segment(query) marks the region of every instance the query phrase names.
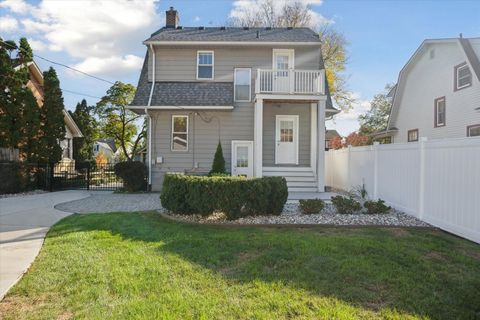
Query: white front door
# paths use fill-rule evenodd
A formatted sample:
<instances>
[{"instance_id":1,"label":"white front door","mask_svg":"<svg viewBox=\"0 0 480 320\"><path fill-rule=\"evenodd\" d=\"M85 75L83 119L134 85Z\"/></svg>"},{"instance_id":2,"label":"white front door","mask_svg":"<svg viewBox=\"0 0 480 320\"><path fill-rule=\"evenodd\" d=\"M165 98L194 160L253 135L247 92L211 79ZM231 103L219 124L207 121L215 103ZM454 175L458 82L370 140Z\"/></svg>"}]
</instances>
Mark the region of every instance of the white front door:
<instances>
[{"instance_id":1,"label":"white front door","mask_svg":"<svg viewBox=\"0 0 480 320\"><path fill-rule=\"evenodd\" d=\"M273 92L290 92L290 83L293 76L289 70L294 70L294 50L288 49L273 49L273 66L274 71L273 80Z\"/></svg>"},{"instance_id":2,"label":"white front door","mask_svg":"<svg viewBox=\"0 0 480 320\"><path fill-rule=\"evenodd\" d=\"M232 162L231 160L232 175L237 176L242 176L253 177L253 141L232 141Z\"/></svg>"},{"instance_id":3,"label":"white front door","mask_svg":"<svg viewBox=\"0 0 480 320\"><path fill-rule=\"evenodd\" d=\"M276 115L276 133L275 164L298 164L298 123L299 115Z\"/></svg>"}]
</instances>

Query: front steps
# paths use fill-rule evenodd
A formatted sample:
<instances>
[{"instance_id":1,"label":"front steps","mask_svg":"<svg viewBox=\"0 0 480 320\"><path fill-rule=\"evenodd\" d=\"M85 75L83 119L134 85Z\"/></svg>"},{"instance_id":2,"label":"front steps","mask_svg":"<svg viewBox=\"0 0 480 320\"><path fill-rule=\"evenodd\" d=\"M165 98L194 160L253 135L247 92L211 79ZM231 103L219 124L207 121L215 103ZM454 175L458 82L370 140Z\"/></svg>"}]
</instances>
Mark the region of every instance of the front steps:
<instances>
[{"instance_id":1,"label":"front steps","mask_svg":"<svg viewBox=\"0 0 480 320\"><path fill-rule=\"evenodd\" d=\"M318 192L316 178L310 167L263 167L263 176L281 176L286 178L289 193L290 192Z\"/></svg>"}]
</instances>

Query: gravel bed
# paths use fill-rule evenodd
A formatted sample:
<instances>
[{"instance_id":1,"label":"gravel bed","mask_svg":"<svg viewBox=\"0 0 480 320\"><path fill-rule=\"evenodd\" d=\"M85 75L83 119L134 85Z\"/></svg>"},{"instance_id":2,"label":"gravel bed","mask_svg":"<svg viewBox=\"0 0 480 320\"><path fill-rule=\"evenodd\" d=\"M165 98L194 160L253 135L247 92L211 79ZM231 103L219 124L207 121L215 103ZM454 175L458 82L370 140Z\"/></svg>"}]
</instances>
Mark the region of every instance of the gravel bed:
<instances>
[{"instance_id":1,"label":"gravel bed","mask_svg":"<svg viewBox=\"0 0 480 320\"><path fill-rule=\"evenodd\" d=\"M19 197L33 195L41 194L46 193L49 191L39 190L34 190L32 191L25 192L10 194L0 194L0 198L4 198Z\"/></svg>"},{"instance_id":2,"label":"gravel bed","mask_svg":"<svg viewBox=\"0 0 480 320\"><path fill-rule=\"evenodd\" d=\"M62 203L55 206L55 208L64 211L78 213L90 213L125 212L144 211L157 210L161 208L159 193L129 194L118 194L103 192L99 192L97 193L93 193L90 197L69 202Z\"/></svg>"},{"instance_id":3,"label":"gravel bed","mask_svg":"<svg viewBox=\"0 0 480 320\"><path fill-rule=\"evenodd\" d=\"M183 216L185 215L172 214L162 209L161 212L165 213L175 219L187 222L192 222L204 224L214 223L229 224L308 224L331 225L341 225L350 226L354 225L365 226L369 225L390 226L415 227L431 227L430 225L414 217L393 209L388 213L384 214L366 214L362 213L350 214L338 214L332 204L327 204L323 211L319 214L314 214L306 215L301 213L298 202L294 201L289 201L285 206L281 215L277 216L258 216L241 218L233 221L226 220L224 215L219 213L204 217L197 215Z\"/></svg>"}]
</instances>

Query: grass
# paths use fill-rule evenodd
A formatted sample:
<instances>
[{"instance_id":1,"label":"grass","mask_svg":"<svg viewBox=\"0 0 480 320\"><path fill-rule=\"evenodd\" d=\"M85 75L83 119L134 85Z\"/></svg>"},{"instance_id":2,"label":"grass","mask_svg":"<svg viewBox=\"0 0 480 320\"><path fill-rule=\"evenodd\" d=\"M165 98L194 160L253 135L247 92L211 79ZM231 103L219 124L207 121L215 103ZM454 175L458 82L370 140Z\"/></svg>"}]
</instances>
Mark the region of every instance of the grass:
<instances>
[{"instance_id":1,"label":"grass","mask_svg":"<svg viewBox=\"0 0 480 320\"><path fill-rule=\"evenodd\" d=\"M0 304L0 314L6 319L268 319L302 318L331 319L421 318L444 319L474 319L480 310L480 246L436 230L391 228L268 228L203 226L183 224L164 219L153 213L114 213L108 214L73 215L56 224L49 232L42 251L29 271Z\"/></svg>"}]
</instances>

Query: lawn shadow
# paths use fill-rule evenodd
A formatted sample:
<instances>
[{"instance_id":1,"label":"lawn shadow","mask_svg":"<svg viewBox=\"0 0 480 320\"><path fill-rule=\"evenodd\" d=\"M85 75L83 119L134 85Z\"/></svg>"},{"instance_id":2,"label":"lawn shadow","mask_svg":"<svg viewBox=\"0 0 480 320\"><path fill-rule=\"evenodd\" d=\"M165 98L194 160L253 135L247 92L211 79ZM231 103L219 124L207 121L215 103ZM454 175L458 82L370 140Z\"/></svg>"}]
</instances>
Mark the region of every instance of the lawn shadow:
<instances>
[{"instance_id":1,"label":"lawn shadow","mask_svg":"<svg viewBox=\"0 0 480 320\"><path fill-rule=\"evenodd\" d=\"M331 296L354 306L376 311L388 309L407 314L435 318L458 318L474 319L480 306L480 277L476 277L480 272L479 246L437 230L411 229L318 227L304 228L227 227L184 224L167 220L154 213L114 213L108 214L74 215L63 220L50 231L47 237L55 237L66 233L103 230L129 240L158 243L155 249L159 254L166 253L173 254L221 275L226 279L242 283L257 281L280 283L290 287L301 288L319 296Z\"/></svg>"}]
</instances>

